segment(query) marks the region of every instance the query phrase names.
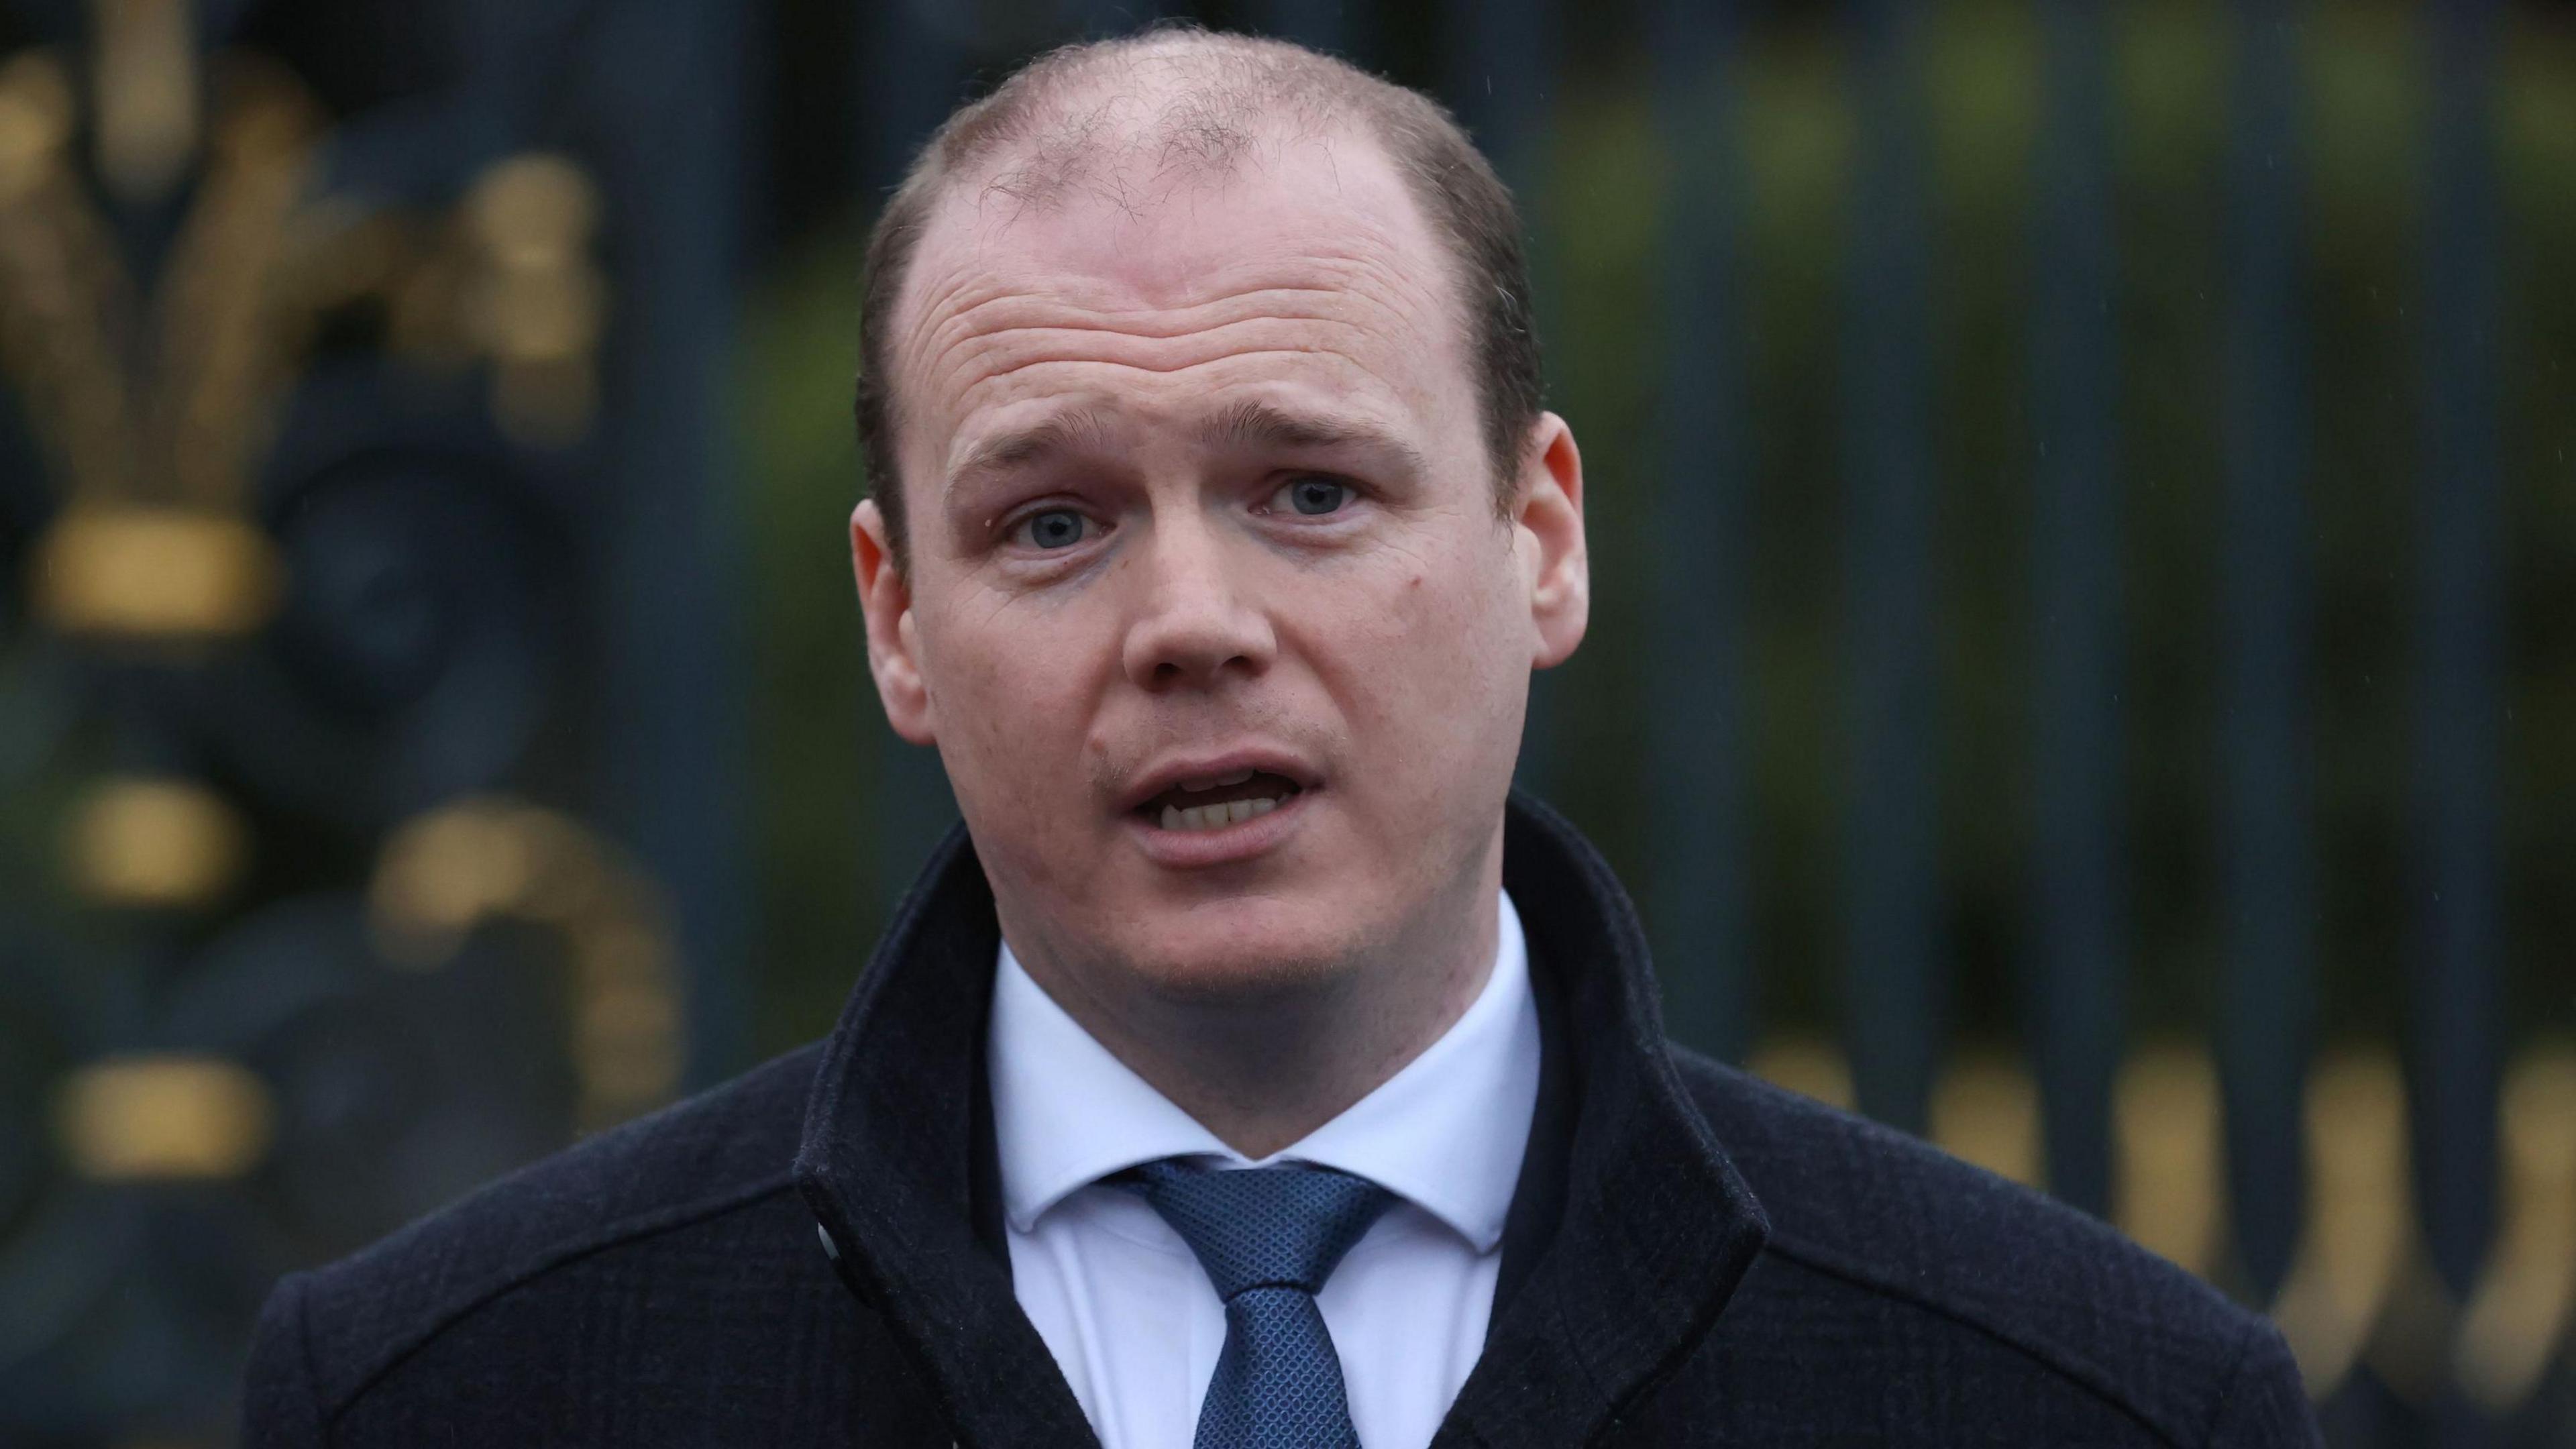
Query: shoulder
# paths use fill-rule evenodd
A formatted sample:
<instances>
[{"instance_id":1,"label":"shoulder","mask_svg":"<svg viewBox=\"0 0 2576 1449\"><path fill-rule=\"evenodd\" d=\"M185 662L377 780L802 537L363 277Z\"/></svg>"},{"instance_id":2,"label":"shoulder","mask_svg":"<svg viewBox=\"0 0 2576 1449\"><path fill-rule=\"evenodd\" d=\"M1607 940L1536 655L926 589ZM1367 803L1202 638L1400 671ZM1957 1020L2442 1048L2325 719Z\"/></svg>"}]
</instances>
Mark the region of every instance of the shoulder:
<instances>
[{"instance_id":1,"label":"shoulder","mask_svg":"<svg viewBox=\"0 0 2576 1449\"><path fill-rule=\"evenodd\" d=\"M1969 1335L2082 1388L2172 1444L2236 1442L2230 1425L2250 1414L2304 1416L2294 1370L2278 1334L2266 1321L2085 1213L1944 1154L1922 1141L1676 1048L1672 1054L1688 1093L1771 1221L1764 1259L1786 1276L1878 1300L1928 1334Z\"/></svg>"},{"instance_id":2,"label":"shoulder","mask_svg":"<svg viewBox=\"0 0 2576 1449\"><path fill-rule=\"evenodd\" d=\"M343 1260L284 1280L263 1315L250 1386L255 1402L288 1378L324 1413L453 1324L508 1294L603 1257L697 1231L794 1194L789 1175L819 1049L809 1046L671 1107L606 1132L503 1178Z\"/></svg>"}]
</instances>

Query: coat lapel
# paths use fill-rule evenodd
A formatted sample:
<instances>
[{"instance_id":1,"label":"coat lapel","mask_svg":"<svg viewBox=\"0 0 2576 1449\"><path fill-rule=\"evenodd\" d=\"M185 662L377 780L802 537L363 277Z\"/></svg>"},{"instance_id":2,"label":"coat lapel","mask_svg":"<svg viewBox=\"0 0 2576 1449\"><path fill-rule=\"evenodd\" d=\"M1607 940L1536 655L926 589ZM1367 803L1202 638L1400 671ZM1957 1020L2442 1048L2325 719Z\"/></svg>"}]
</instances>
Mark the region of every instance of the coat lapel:
<instances>
[{"instance_id":1,"label":"coat lapel","mask_svg":"<svg viewBox=\"0 0 2576 1449\"><path fill-rule=\"evenodd\" d=\"M1553 811L1516 794L1506 827L1505 877L1528 934L1547 1038L1541 1113L1505 1240L1502 1284L1484 1352L1434 1442L1559 1448L1583 1443L1676 1369L1707 1334L1768 1233L1759 1207L1687 1100L1664 1043L1651 968L1634 912L1604 861ZM1005 1252L978 1226L993 1215L989 1108L982 1086L986 1021L998 938L988 885L961 828L933 856L861 980L824 1052L795 1169L799 1188L834 1247L841 1279L885 1319L960 1439L980 1449L1059 1449L1098 1443L1049 1351L1014 1299Z\"/></svg>"},{"instance_id":2,"label":"coat lapel","mask_svg":"<svg viewBox=\"0 0 2576 1449\"><path fill-rule=\"evenodd\" d=\"M1500 1293L1485 1350L1434 1441L1436 1445L1579 1446L1674 1372L1709 1332L1768 1235L1761 1209L1684 1093L1664 1040L1651 965L1635 913L1606 864L1566 822L1535 800L1515 795L1506 828L1505 880L1527 932L1544 1010L1553 1007L1542 1107L1514 1213L1558 1187L1553 1211L1534 1214L1507 1231Z\"/></svg>"},{"instance_id":3,"label":"coat lapel","mask_svg":"<svg viewBox=\"0 0 2576 1449\"><path fill-rule=\"evenodd\" d=\"M882 1315L960 1440L979 1449L1060 1449L1098 1442L1042 1339L1016 1304L1006 1260L977 1228L993 1205L978 1202L979 1152L990 1152L989 1108L982 1088L985 1028L999 936L988 886L961 827L943 842L904 903L829 1041L814 1086L795 1172L800 1190L836 1249L835 1266L847 1286Z\"/></svg>"}]
</instances>

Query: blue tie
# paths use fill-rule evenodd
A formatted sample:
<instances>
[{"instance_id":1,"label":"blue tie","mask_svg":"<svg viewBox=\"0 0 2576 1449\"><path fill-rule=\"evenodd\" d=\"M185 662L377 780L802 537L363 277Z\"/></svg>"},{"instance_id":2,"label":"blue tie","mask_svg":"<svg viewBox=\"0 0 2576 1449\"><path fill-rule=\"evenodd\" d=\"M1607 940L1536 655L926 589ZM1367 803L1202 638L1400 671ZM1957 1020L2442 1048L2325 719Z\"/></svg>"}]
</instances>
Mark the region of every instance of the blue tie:
<instances>
[{"instance_id":1,"label":"blue tie","mask_svg":"<svg viewBox=\"0 0 2576 1449\"><path fill-rule=\"evenodd\" d=\"M1164 1161L1135 1168L1124 1184L1139 1192L1190 1246L1225 1305L1227 1334L1196 1424L1194 1449L1359 1449L1338 1358L1314 1297L1342 1258L1393 1200L1389 1192L1362 1179L1330 1169L1301 1166L1209 1171Z\"/></svg>"}]
</instances>

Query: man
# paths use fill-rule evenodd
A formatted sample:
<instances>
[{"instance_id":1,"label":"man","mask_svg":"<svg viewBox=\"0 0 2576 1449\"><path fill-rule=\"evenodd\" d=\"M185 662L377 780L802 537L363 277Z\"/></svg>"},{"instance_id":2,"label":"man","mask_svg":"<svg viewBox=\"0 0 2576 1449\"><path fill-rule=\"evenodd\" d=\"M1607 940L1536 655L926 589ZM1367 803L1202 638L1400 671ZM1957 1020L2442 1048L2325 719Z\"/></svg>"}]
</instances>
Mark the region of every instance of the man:
<instances>
[{"instance_id":1,"label":"man","mask_svg":"<svg viewBox=\"0 0 2576 1449\"><path fill-rule=\"evenodd\" d=\"M246 1411L252 1443L1202 1445L1908 1443L2281 1444L2313 1436L2293 1366L2272 1329L2073 1211L1664 1044L1639 927L1608 869L1560 819L1508 791L1531 670L1566 658L1587 624L1582 465L1568 424L1543 410L1510 199L1437 107L1333 61L1278 43L1168 30L1049 56L948 122L888 209L868 252L860 423L875 489L851 527L875 684L897 730L942 751L966 824L928 866L828 1041L520 1174L344 1263L285 1281L265 1313Z\"/></svg>"}]
</instances>

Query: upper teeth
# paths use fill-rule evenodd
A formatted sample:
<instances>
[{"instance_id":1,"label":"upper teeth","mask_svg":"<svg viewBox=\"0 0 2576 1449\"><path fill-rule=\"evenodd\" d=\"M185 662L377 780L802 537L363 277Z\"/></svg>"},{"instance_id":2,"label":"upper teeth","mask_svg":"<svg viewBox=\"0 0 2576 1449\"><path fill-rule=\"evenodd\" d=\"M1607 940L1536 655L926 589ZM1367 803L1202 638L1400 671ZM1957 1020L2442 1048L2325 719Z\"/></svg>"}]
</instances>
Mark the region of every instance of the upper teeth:
<instances>
[{"instance_id":1,"label":"upper teeth","mask_svg":"<svg viewBox=\"0 0 2576 1449\"><path fill-rule=\"evenodd\" d=\"M1167 805L1161 811L1160 826L1167 830L1189 831L1206 830L1244 821L1269 812L1277 806L1278 799L1264 797L1186 808ZM1239 779L1224 783L1241 783Z\"/></svg>"}]
</instances>

